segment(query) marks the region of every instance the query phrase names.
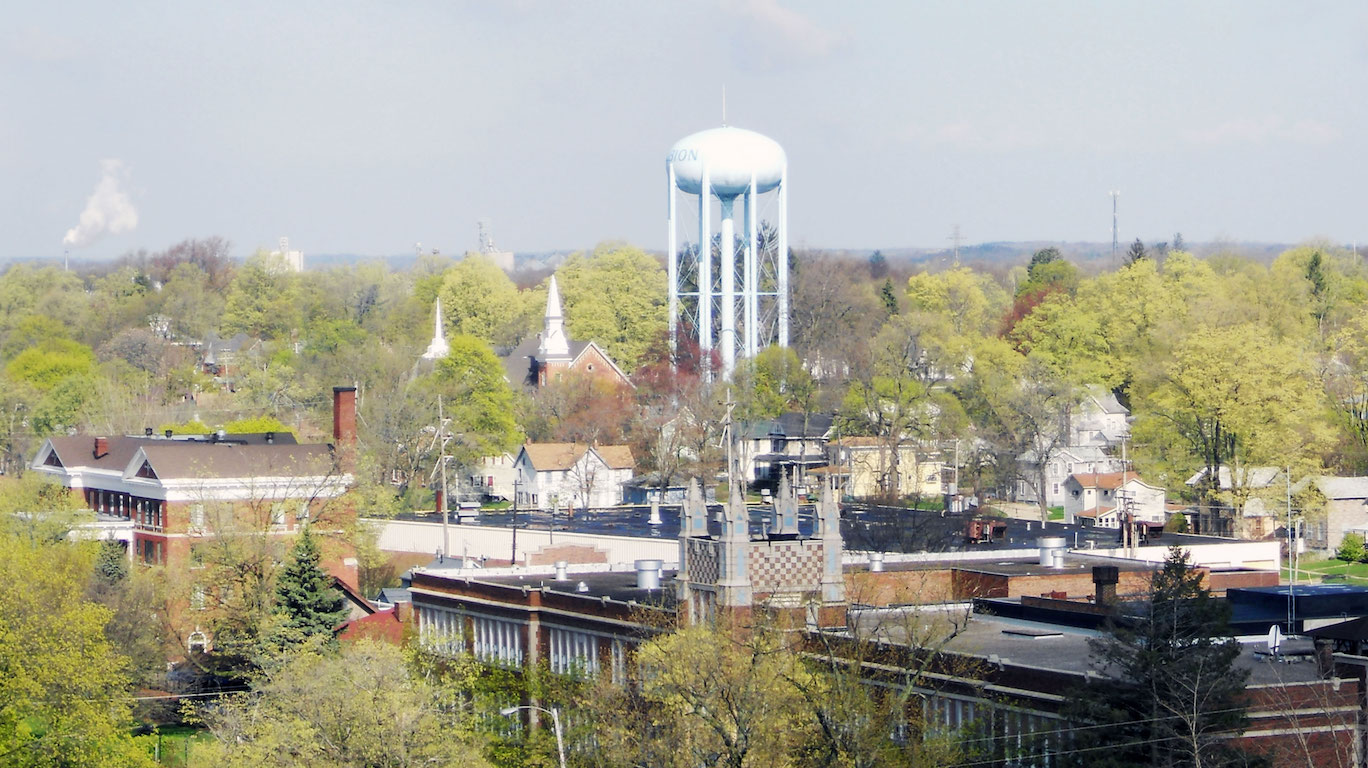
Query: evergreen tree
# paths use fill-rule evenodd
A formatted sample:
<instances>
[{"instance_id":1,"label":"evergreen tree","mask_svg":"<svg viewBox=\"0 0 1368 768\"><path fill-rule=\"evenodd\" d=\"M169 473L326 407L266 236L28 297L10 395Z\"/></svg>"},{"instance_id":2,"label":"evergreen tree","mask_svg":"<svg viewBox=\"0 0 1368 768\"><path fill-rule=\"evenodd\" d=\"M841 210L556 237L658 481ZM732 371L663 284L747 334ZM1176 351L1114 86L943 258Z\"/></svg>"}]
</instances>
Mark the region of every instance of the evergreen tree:
<instances>
[{"instance_id":1,"label":"evergreen tree","mask_svg":"<svg viewBox=\"0 0 1368 768\"><path fill-rule=\"evenodd\" d=\"M316 539L306 526L298 536L289 560L277 578L277 602L276 611L280 614L282 639L288 643L299 643L319 635L328 636L336 626L346 618L347 610L343 594L332 586L332 579L320 566L320 555Z\"/></svg>"},{"instance_id":2,"label":"evergreen tree","mask_svg":"<svg viewBox=\"0 0 1368 768\"><path fill-rule=\"evenodd\" d=\"M1149 257L1146 247L1138 237L1130 247L1126 255L1126 265L1132 265Z\"/></svg>"},{"instance_id":3,"label":"evergreen tree","mask_svg":"<svg viewBox=\"0 0 1368 768\"><path fill-rule=\"evenodd\" d=\"M870 277L875 280L881 279L886 277L888 272L888 264L887 259L879 250L875 250L869 258L868 265Z\"/></svg>"},{"instance_id":4,"label":"evergreen tree","mask_svg":"<svg viewBox=\"0 0 1368 768\"><path fill-rule=\"evenodd\" d=\"M883 303L886 310L889 315L895 315L899 313L899 303L891 279L886 278L883 283L880 289L880 298Z\"/></svg>"},{"instance_id":5,"label":"evergreen tree","mask_svg":"<svg viewBox=\"0 0 1368 768\"><path fill-rule=\"evenodd\" d=\"M1186 552L1174 546L1161 569L1154 574L1150 591L1138 607L1138 615L1117 617L1105 637L1091 641L1094 666L1106 676L1078 691L1065 715L1080 727L1061 751L1061 764L1084 766L1245 766L1262 764L1257 757L1243 753L1228 742L1228 735L1242 731L1248 722L1242 698L1248 673L1233 666L1241 647L1230 635L1228 604L1210 597L1202 585L1202 573L1191 566Z\"/></svg>"}]
</instances>

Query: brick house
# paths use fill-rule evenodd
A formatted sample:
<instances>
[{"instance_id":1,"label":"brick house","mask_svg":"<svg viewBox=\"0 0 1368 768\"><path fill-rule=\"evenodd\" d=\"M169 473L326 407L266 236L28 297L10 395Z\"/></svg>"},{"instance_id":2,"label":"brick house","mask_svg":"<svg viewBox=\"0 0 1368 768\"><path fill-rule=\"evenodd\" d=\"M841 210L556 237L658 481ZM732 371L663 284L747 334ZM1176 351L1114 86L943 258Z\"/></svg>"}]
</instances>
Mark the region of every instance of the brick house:
<instances>
[{"instance_id":1,"label":"brick house","mask_svg":"<svg viewBox=\"0 0 1368 768\"><path fill-rule=\"evenodd\" d=\"M290 433L185 435L95 436L51 436L39 449L30 468L79 493L96 516L103 536L124 542L131 559L148 564L182 565L188 562L194 542L228 531L261 531L287 537L311 520L326 518L329 529L348 513L339 500L354 481L347 467L355 436L355 388L339 387L334 390L334 444L299 444ZM356 584L356 563L342 553L335 553L328 570L351 585Z\"/></svg>"},{"instance_id":2,"label":"brick house","mask_svg":"<svg viewBox=\"0 0 1368 768\"><path fill-rule=\"evenodd\" d=\"M567 372L576 372L623 387L633 387L625 372L593 341L572 341L565 326L558 287L554 275L550 279L543 331L527 339L501 358L506 368L508 381L513 385L537 389Z\"/></svg>"}]
</instances>

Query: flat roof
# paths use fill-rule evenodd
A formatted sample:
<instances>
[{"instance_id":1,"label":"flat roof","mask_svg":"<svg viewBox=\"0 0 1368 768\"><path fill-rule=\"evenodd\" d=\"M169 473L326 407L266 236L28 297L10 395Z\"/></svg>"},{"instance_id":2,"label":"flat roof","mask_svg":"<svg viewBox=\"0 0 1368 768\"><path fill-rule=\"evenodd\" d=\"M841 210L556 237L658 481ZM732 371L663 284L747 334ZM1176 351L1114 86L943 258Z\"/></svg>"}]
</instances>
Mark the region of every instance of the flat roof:
<instances>
[{"instance_id":1,"label":"flat roof","mask_svg":"<svg viewBox=\"0 0 1368 768\"><path fill-rule=\"evenodd\" d=\"M846 551L875 551L893 553L949 551L1019 550L1033 546L1040 536L1064 537L1073 548L1110 548L1119 545L1120 530L1009 518L992 518L1005 525L1005 535L989 542L967 544L965 534L970 520L979 518L972 514L943 514L938 510L913 510L852 503L841 503L841 529ZM659 525L650 524L650 506L638 505L579 511L569 518L563 510L554 513L525 509L488 510L463 524L505 528L514 526L524 529L564 531L593 534L676 540L681 530L679 505L661 505ZM1141 545L1148 547L1166 547L1175 544L1206 544L1232 541L1224 538L1166 533ZM749 507L751 536L762 537L773 506L756 504ZM812 536L815 529L814 506L808 503L799 508L799 530L802 537ZM716 520L723 506L709 503L710 530L715 536L721 533ZM398 518L430 522L440 520L440 515L405 513Z\"/></svg>"},{"instance_id":2,"label":"flat roof","mask_svg":"<svg viewBox=\"0 0 1368 768\"><path fill-rule=\"evenodd\" d=\"M1115 675L1094 665L1089 640L1104 638L1104 632L1049 623L976 614L969 615L961 631L945 645L945 651L976 656L987 659L995 656L1002 663L1080 674L1090 672ZM1282 645L1283 657L1277 661L1268 656L1263 639L1241 638L1241 652L1235 663L1237 667L1250 671L1249 682L1255 684L1314 681L1320 679L1311 653L1312 641L1308 638L1295 636L1285 638ZM931 623L937 619L933 612L917 611L915 618L889 619L889 611L859 611L856 618L867 632L878 628L882 637L894 642L905 642L909 631L921 636L937 628Z\"/></svg>"}]
</instances>

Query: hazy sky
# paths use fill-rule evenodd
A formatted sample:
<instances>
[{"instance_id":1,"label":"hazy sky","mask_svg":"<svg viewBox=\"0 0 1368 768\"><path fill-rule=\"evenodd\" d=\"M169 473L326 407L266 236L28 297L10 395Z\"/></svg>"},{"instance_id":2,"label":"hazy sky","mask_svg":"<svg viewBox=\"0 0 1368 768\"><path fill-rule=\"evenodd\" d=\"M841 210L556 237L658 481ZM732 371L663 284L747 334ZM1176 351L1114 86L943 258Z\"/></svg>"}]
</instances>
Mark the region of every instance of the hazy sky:
<instances>
[{"instance_id":1,"label":"hazy sky","mask_svg":"<svg viewBox=\"0 0 1368 768\"><path fill-rule=\"evenodd\" d=\"M18 3L7 11L0 37L0 258L60 256L69 230L73 256L105 257L144 247L155 251L186 237L221 235L245 254L286 234L305 253L406 253L418 241L453 254L476 246L476 220L490 219L498 246L519 251L583 248L614 238L656 249L665 247L664 153L679 137L719 124L725 85L728 123L764 132L785 146L790 161L790 236L796 245L842 248L943 247L956 224L967 240L1110 240L1110 190L1120 190L1122 240L1225 239L1293 242L1315 236L1368 243L1368 2L816 2L745 0L715 3L615 2L135 2Z\"/></svg>"}]
</instances>

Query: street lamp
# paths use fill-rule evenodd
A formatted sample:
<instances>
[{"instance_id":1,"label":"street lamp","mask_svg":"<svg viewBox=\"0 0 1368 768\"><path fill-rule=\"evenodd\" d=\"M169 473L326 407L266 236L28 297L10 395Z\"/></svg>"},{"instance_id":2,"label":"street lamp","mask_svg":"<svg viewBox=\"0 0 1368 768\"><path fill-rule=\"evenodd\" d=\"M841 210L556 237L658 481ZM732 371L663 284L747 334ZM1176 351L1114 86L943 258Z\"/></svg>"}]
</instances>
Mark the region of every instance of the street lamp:
<instances>
[{"instance_id":1,"label":"street lamp","mask_svg":"<svg viewBox=\"0 0 1368 768\"><path fill-rule=\"evenodd\" d=\"M521 710L535 710L549 714L553 720L553 727L556 739L560 768L565 768L566 765L561 724L558 707L553 707L549 709L535 705L521 705L501 709L500 713L504 716L510 716Z\"/></svg>"}]
</instances>

